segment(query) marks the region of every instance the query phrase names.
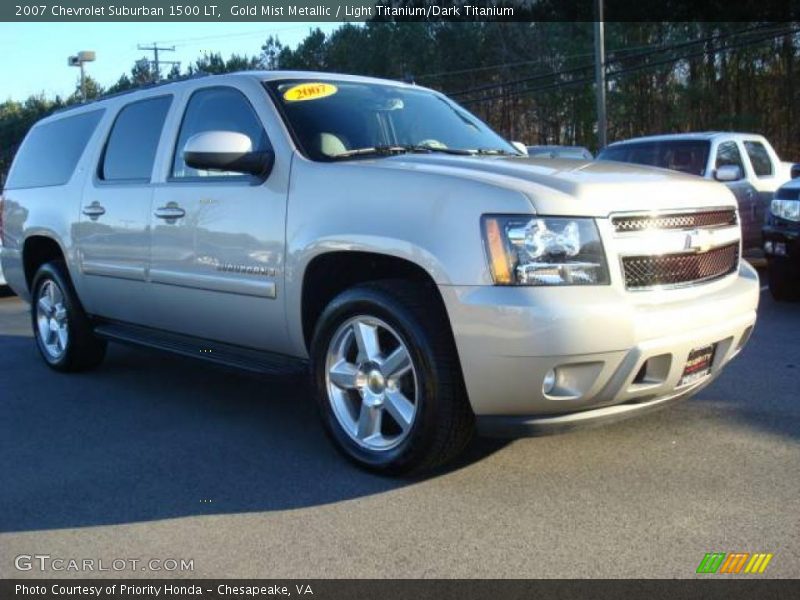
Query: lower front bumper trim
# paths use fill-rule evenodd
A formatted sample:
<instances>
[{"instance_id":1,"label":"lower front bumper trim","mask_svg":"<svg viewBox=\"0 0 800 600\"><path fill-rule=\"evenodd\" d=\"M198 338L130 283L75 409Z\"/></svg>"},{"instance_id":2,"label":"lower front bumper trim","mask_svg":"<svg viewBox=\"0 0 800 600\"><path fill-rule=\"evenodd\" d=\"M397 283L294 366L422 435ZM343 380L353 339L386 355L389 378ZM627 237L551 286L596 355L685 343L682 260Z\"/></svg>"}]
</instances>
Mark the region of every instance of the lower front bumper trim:
<instances>
[{"instance_id":1,"label":"lower front bumper trim","mask_svg":"<svg viewBox=\"0 0 800 600\"><path fill-rule=\"evenodd\" d=\"M489 437L530 437L562 433L573 430L594 427L630 418L654 411L691 396L709 384L714 379L713 375L696 384L677 391L670 395L643 402L621 404L564 414L536 416L498 415L480 415L476 416L479 435Z\"/></svg>"}]
</instances>

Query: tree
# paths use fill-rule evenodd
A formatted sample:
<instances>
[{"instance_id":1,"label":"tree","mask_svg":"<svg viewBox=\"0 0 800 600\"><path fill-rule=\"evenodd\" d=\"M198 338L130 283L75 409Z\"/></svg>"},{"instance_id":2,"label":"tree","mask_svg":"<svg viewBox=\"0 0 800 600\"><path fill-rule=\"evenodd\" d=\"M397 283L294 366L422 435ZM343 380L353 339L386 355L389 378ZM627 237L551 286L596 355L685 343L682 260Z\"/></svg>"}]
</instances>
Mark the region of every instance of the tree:
<instances>
[{"instance_id":1,"label":"tree","mask_svg":"<svg viewBox=\"0 0 800 600\"><path fill-rule=\"evenodd\" d=\"M262 46L261 49L261 63L264 69L275 70L281 68L280 59L281 52L283 51L284 47L276 36L270 35Z\"/></svg>"},{"instance_id":2,"label":"tree","mask_svg":"<svg viewBox=\"0 0 800 600\"><path fill-rule=\"evenodd\" d=\"M83 91L81 87L80 77L76 84L76 89L74 93L67 98L67 104L71 104L95 99L99 97L105 92L96 80L87 74L84 78ZM84 89L85 91L85 98L84 95Z\"/></svg>"}]
</instances>

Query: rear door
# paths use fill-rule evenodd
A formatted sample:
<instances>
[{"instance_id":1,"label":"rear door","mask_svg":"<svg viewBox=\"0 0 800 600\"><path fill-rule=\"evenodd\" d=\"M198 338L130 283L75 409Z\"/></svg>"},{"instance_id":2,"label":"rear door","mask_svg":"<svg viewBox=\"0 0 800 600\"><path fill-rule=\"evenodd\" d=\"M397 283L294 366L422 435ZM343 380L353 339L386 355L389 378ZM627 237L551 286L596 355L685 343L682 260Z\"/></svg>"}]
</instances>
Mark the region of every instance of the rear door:
<instances>
[{"instance_id":1,"label":"rear door","mask_svg":"<svg viewBox=\"0 0 800 600\"><path fill-rule=\"evenodd\" d=\"M165 181L156 186L150 220L152 231L152 259L150 273L153 288L154 306L151 324L162 329L207 339L280 352L287 349L287 332L284 310L283 278L285 222L290 157L278 152L270 175L265 179L229 172L198 171L185 165L182 149L192 136L206 131L227 131L245 134L250 138L254 150L271 149L272 145L260 111L267 111L266 91L260 87L241 88L218 85L198 88L188 95L176 139L171 143L172 157Z\"/></svg>"},{"instance_id":2,"label":"rear door","mask_svg":"<svg viewBox=\"0 0 800 600\"><path fill-rule=\"evenodd\" d=\"M86 183L81 204L81 211L75 235L84 288L82 297L88 312L108 318L141 324L147 321L149 299L147 277L150 248L149 232L152 194L151 178L164 123L172 102L172 95L164 95L135 101L124 105L117 114L97 161L97 171Z\"/></svg>"},{"instance_id":3,"label":"rear door","mask_svg":"<svg viewBox=\"0 0 800 600\"><path fill-rule=\"evenodd\" d=\"M753 222L747 237L751 247L760 247L761 231L765 218L766 213L776 190L784 182L779 180L778 166L765 145L760 139L746 140L742 144L747 158L746 162L749 169L749 178L753 184L754 192L753 204L751 211Z\"/></svg>"}]
</instances>

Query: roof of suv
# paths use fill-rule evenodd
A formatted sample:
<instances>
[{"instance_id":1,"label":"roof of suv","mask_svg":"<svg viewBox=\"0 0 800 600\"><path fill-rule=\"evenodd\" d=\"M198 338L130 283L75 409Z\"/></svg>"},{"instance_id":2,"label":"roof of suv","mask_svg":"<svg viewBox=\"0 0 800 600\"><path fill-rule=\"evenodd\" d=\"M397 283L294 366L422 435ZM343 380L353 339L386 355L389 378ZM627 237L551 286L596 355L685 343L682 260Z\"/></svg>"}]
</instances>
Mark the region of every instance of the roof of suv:
<instances>
[{"instance_id":1,"label":"roof of suv","mask_svg":"<svg viewBox=\"0 0 800 600\"><path fill-rule=\"evenodd\" d=\"M203 73L171 80L166 80L141 86L116 93L102 96L90 101L65 107L55 111L52 115L61 115L66 112L81 108L98 104L108 100L139 93L143 93L155 89L168 89L173 86L179 86L187 82L207 78L213 78L214 82L222 82L243 77L250 77L263 81L271 81L287 79L313 79L327 81L333 80L350 82L389 85L400 87L414 87L418 89L429 89L415 84L379 78L325 72L305 71L258 70L219 74L213 74Z\"/></svg>"},{"instance_id":2,"label":"roof of suv","mask_svg":"<svg viewBox=\"0 0 800 600\"><path fill-rule=\"evenodd\" d=\"M744 139L755 139L764 140L763 136L754 133L734 132L712 131L706 132L698 132L667 134L639 137L618 141L608 145L611 146L619 144L643 142L654 142L684 140L705 140L710 141L716 138L721 138L737 140Z\"/></svg>"}]
</instances>

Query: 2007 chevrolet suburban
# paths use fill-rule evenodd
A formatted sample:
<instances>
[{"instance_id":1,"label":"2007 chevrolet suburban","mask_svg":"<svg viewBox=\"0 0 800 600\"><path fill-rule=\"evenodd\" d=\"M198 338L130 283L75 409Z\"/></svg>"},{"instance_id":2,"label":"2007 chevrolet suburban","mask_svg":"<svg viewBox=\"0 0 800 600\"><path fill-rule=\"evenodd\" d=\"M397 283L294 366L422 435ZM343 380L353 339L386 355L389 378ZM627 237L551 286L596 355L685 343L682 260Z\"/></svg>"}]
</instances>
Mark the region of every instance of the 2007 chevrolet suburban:
<instances>
[{"instance_id":1,"label":"2007 chevrolet suburban","mask_svg":"<svg viewBox=\"0 0 800 600\"><path fill-rule=\"evenodd\" d=\"M755 271L740 259L740 228L735 197L721 184L677 173L617 163L529 159L476 118L437 92L415 86L368 78L296 72L255 72L190 79L111 97L54 114L33 127L16 155L2 198L2 267L13 290L30 302L35 341L44 360L59 372L86 369L102 362L107 340L131 342L270 373L310 363L326 430L339 449L363 467L395 473L432 467L457 455L476 428L501 433L548 431L630 415L691 395L714 379L745 343L755 323L759 288Z\"/></svg>"}]
</instances>

